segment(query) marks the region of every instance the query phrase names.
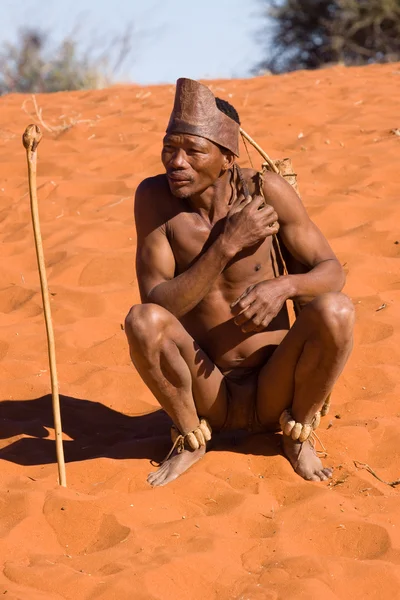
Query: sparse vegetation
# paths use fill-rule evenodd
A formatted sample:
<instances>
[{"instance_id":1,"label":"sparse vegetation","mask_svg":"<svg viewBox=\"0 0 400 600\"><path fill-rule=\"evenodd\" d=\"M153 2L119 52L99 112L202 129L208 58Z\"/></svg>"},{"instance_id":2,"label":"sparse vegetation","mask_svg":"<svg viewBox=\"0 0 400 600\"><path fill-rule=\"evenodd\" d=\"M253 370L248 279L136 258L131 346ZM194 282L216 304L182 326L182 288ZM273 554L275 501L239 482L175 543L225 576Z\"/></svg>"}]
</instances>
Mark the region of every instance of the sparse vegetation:
<instances>
[{"instance_id":1,"label":"sparse vegetation","mask_svg":"<svg viewBox=\"0 0 400 600\"><path fill-rule=\"evenodd\" d=\"M51 47L46 34L40 31L32 30L25 30L20 32L16 43L4 43L0 49L0 95L17 92L24 93L37 93L99 88L111 83L116 70L126 58L130 52L130 37L128 33L112 41L112 55L117 57L112 66L109 61L110 47L95 56L92 52L81 52L79 43L72 35L63 40L56 48Z\"/></svg>"},{"instance_id":2,"label":"sparse vegetation","mask_svg":"<svg viewBox=\"0 0 400 600\"><path fill-rule=\"evenodd\" d=\"M256 71L269 70L274 73L302 69L316 68L332 63L341 63L347 65L360 65L375 62L391 62L400 60L400 0L272 0L268 0L267 14L273 24L272 41L270 34L262 34L265 40L266 58L257 66Z\"/></svg>"}]
</instances>

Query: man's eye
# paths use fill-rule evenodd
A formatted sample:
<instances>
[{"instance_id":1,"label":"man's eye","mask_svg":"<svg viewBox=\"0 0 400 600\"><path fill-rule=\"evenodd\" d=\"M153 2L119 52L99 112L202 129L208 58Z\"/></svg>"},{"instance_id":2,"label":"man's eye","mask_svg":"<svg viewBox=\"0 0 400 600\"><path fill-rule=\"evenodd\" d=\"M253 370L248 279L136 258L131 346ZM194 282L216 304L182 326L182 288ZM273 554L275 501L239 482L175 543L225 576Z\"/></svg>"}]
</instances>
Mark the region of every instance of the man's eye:
<instances>
[{"instance_id":1,"label":"man's eye","mask_svg":"<svg viewBox=\"0 0 400 600\"><path fill-rule=\"evenodd\" d=\"M173 148L171 146L165 145L163 147L163 151L169 152L173 151Z\"/></svg>"}]
</instances>

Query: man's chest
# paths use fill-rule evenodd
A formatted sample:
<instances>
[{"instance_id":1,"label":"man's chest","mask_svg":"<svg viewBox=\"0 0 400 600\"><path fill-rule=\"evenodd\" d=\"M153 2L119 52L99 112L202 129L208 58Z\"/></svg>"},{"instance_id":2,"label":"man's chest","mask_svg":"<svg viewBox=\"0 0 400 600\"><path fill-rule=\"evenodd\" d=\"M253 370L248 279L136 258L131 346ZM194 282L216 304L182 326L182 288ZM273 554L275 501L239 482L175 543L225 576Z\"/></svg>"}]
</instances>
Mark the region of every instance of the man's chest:
<instances>
[{"instance_id":1,"label":"man's chest","mask_svg":"<svg viewBox=\"0 0 400 600\"><path fill-rule=\"evenodd\" d=\"M225 218L222 218L211 227L196 213L181 213L168 221L166 229L167 236L173 252L176 264L176 276L186 270L207 251L224 231ZM262 274L266 278L272 276L271 244L272 238L268 236L263 242L252 247L241 250L228 264L225 268L222 275L227 282L237 283L238 282L245 283L254 277L259 281Z\"/></svg>"}]
</instances>

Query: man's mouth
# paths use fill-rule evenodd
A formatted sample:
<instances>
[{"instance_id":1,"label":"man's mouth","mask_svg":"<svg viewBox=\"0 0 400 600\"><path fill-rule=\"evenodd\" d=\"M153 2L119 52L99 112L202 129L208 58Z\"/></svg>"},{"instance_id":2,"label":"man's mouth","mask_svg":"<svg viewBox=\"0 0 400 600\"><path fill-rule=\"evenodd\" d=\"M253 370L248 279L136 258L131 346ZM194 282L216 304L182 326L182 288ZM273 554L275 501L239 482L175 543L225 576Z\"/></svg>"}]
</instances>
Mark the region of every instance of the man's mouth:
<instances>
[{"instance_id":1,"label":"man's mouth","mask_svg":"<svg viewBox=\"0 0 400 600\"><path fill-rule=\"evenodd\" d=\"M167 176L170 181L174 183L189 183L192 181L190 177L189 176L182 173L176 172L169 172L171 173L167 173Z\"/></svg>"}]
</instances>

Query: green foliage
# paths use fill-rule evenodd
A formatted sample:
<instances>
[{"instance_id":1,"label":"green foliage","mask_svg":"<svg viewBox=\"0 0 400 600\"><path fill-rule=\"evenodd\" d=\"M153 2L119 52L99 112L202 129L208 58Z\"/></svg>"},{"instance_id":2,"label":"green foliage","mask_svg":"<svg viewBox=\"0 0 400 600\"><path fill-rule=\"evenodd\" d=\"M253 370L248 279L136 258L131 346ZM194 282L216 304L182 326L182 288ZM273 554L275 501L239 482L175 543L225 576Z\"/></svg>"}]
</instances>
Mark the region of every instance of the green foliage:
<instances>
[{"instance_id":1,"label":"green foliage","mask_svg":"<svg viewBox=\"0 0 400 600\"><path fill-rule=\"evenodd\" d=\"M48 47L46 36L42 31L21 31L16 43L4 43L0 50L0 95L17 92L26 93L38 93L99 88L111 83L111 77L107 72L109 71L105 53L97 58L90 54L82 54L77 41L72 37L65 38L56 49ZM125 36L113 41L119 46L119 66L125 57L125 52L129 52Z\"/></svg>"},{"instance_id":2,"label":"green foliage","mask_svg":"<svg viewBox=\"0 0 400 600\"><path fill-rule=\"evenodd\" d=\"M275 73L299 69L317 68L330 63L341 63L347 65L359 65L375 62L390 62L400 60L400 0L273 0L267 10L269 17L273 22L273 37L265 45L267 58L260 63L257 70L267 69Z\"/></svg>"}]
</instances>

